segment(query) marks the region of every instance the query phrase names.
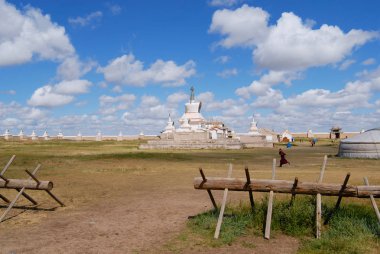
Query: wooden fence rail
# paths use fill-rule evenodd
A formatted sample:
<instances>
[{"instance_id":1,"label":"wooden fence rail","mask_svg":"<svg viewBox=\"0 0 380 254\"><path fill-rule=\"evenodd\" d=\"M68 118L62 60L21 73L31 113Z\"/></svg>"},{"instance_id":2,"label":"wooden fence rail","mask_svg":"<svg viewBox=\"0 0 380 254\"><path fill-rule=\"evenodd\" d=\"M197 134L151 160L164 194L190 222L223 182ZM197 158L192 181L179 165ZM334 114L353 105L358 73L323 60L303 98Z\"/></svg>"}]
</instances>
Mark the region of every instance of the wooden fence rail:
<instances>
[{"instance_id":1,"label":"wooden fence rail","mask_svg":"<svg viewBox=\"0 0 380 254\"><path fill-rule=\"evenodd\" d=\"M370 198L377 217L380 224L380 214L374 198L380 198L380 185L369 185L368 180L364 177L365 185L352 186L347 184L350 177L350 173L347 174L342 184L322 183L323 178L327 162L327 157L325 155L319 178L317 182L303 182L296 176L294 181L280 180L275 180L275 167L276 163L275 159L273 160L272 173L272 179L251 179L249 172L248 167L245 167L246 178L231 178L232 165L230 163L230 170L227 178L219 177L206 177L202 169L200 169L201 177L194 177L194 189L207 190L215 209L217 209L216 203L211 191L214 190L224 190L224 194L220 213L215 234L215 238L219 237L224 210L226 203L227 191L247 191L249 195L252 212L254 212L254 207L253 192L269 192L269 197L265 230L265 238L270 240L270 230L273 204L273 197L274 193L287 193L292 195L290 205L292 204L296 194L311 195L316 195L316 237L320 239L321 231L321 226L322 210L321 208L322 196L337 196L338 198L335 207L327 217L324 223L326 225L333 215L335 211L339 209L340 204L343 197Z\"/></svg>"},{"instance_id":2,"label":"wooden fence rail","mask_svg":"<svg viewBox=\"0 0 380 254\"><path fill-rule=\"evenodd\" d=\"M348 197L369 198L371 194L375 198L380 197L380 185L370 185L372 186L362 185L356 186L348 185L342 190L342 184L321 183L311 182L302 182L298 176L297 186L294 186L294 181L263 179L251 179L250 184L247 185L247 180L243 178L233 178L211 177L207 177L207 181L203 182L203 178L197 177L194 180L194 189L215 190L223 190L227 188L231 191L248 191L250 190L254 192L268 192L272 191L276 193L303 194L310 195L315 195L319 193L323 196L337 196Z\"/></svg>"}]
</instances>

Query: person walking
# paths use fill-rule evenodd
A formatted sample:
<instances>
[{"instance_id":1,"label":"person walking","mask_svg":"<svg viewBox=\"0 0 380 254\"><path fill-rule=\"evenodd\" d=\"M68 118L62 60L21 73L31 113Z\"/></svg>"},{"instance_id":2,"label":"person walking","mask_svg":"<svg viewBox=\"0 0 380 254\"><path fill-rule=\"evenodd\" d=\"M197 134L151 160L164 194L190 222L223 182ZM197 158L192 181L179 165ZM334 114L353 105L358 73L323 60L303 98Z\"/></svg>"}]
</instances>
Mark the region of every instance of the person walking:
<instances>
[{"instance_id":1,"label":"person walking","mask_svg":"<svg viewBox=\"0 0 380 254\"><path fill-rule=\"evenodd\" d=\"M280 167L282 167L282 165L287 164L291 165L290 164L290 162L286 160L285 155L287 154L281 149L279 149L279 154L281 158L280 161Z\"/></svg>"}]
</instances>

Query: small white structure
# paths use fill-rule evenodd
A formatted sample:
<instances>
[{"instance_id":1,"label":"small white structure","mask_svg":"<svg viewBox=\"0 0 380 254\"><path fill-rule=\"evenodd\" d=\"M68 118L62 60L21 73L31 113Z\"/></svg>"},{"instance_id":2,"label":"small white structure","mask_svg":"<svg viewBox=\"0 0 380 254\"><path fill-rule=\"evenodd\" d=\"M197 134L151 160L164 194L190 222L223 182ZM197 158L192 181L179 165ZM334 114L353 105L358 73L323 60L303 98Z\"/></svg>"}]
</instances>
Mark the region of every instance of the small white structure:
<instances>
[{"instance_id":1,"label":"small white structure","mask_svg":"<svg viewBox=\"0 0 380 254\"><path fill-rule=\"evenodd\" d=\"M44 132L42 137L43 137L44 140L49 140L49 136L47 130L44 131L46 132Z\"/></svg>"},{"instance_id":2,"label":"small white structure","mask_svg":"<svg viewBox=\"0 0 380 254\"><path fill-rule=\"evenodd\" d=\"M7 129L4 134L4 139L7 140L11 139L12 137L11 133L10 133L9 129Z\"/></svg>"},{"instance_id":3,"label":"small white structure","mask_svg":"<svg viewBox=\"0 0 380 254\"><path fill-rule=\"evenodd\" d=\"M83 137L81 133L82 132L78 132L77 136L76 137L77 142L78 141L82 141L83 139Z\"/></svg>"},{"instance_id":4,"label":"small white structure","mask_svg":"<svg viewBox=\"0 0 380 254\"><path fill-rule=\"evenodd\" d=\"M35 130L33 130L31 136L31 140L33 141L38 140L38 136L36 135Z\"/></svg>"},{"instance_id":5,"label":"small white structure","mask_svg":"<svg viewBox=\"0 0 380 254\"><path fill-rule=\"evenodd\" d=\"M192 127L189 123L189 119L185 118L187 117L182 117L180 121L181 125L180 124L180 128L177 129L177 132L190 132L192 131Z\"/></svg>"},{"instance_id":6,"label":"small white structure","mask_svg":"<svg viewBox=\"0 0 380 254\"><path fill-rule=\"evenodd\" d=\"M117 141L122 141L123 140L123 136L121 131L120 131L117 137Z\"/></svg>"},{"instance_id":7,"label":"small white structure","mask_svg":"<svg viewBox=\"0 0 380 254\"><path fill-rule=\"evenodd\" d=\"M161 133L173 133L175 131L174 120L173 122L170 113L169 115L167 125L165 128L165 130Z\"/></svg>"},{"instance_id":8,"label":"small white structure","mask_svg":"<svg viewBox=\"0 0 380 254\"><path fill-rule=\"evenodd\" d=\"M60 131L57 136L57 139L62 140L60 139L64 139L64 135L63 135L62 131Z\"/></svg>"},{"instance_id":9,"label":"small white structure","mask_svg":"<svg viewBox=\"0 0 380 254\"><path fill-rule=\"evenodd\" d=\"M102 141L102 136L101 131L98 131L96 137L96 141Z\"/></svg>"},{"instance_id":10,"label":"small white structure","mask_svg":"<svg viewBox=\"0 0 380 254\"><path fill-rule=\"evenodd\" d=\"M289 130L285 130L282 134L281 137L281 141L284 142L291 142L293 139L293 137Z\"/></svg>"},{"instance_id":11,"label":"small white structure","mask_svg":"<svg viewBox=\"0 0 380 254\"><path fill-rule=\"evenodd\" d=\"M143 131L141 131L138 138L141 139L143 139L145 135L144 135Z\"/></svg>"},{"instance_id":12,"label":"small white structure","mask_svg":"<svg viewBox=\"0 0 380 254\"><path fill-rule=\"evenodd\" d=\"M275 131L268 129L264 128L260 128L260 132L261 134L266 136L266 140L269 142L276 143L280 142L279 141L278 135L279 136Z\"/></svg>"},{"instance_id":13,"label":"small white structure","mask_svg":"<svg viewBox=\"0 0 380 254\"><path fill-rule=\"evenodd\" d=\"M25 136L22 128L19 133L19 138L20 140L24 140L25 138Z\"/></svg>"},{"instance_id":14,"label":"small white structure","mask_svg":"<svg viewBox=\"0 0 380 254\"><path fill-rule=\"evenodd\" d=\"M249 132L247 133L250 135L255 136L262 135L259 132L259 130L257 126L257 122L255 120L253 115L252 118L252 119Z\"/></svg>"},{"instance_id":15,"label":"small white structure","mask_svg":"<svg viewBox=\"0 0 380 254\"><path fill-rule=\"evenodd\" d=\"M307 133L307 138L314 138L314 135L311 129L309 129Z\"/></svg>"},{"instance_id":16,"label":"small white structure","mask_svg":"<svg viewBox=\"0 0 380 254\"><path fill-rule=\"evenodd\" d=\"M202 128L202 125L204 125L206 121L205 119L200 112L202 104L202 103L195 100L194 89L194 87L191 87L191 93L189 102L185 104L185 111L181 118L179 120L181 127L184 126L187 131L188 127L189 126L190 126L190 130L198 130Z\"/></svg>"}]
</instances>

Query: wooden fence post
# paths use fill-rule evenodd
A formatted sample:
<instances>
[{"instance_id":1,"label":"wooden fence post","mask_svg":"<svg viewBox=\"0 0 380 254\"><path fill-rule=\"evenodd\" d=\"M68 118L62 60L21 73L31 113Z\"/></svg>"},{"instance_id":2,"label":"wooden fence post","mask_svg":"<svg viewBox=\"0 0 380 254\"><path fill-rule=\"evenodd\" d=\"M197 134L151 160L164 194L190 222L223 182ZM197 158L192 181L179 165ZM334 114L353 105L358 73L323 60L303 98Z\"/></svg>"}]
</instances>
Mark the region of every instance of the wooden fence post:
<instances>
[{"instance_id":1,"label":"wooden fence post","mask_svg":"<svg viewBox=\"0 0 380 254\"><path fill-rule=\"evenodd\" d=\"M251 181L249 172L248 167L245 167L245 172L247 181L246 184L246 188L249 188L248 193L249 191L249 197L252 211L254 211L254 200L252 191L250 187Z\"/></svg>"},{"instance_id":2,"label":"wooden fence post","mask_svg":"<svg viewBox=\"0 0 380 254\"><path fill-rule=\"evenodd\" d=\"M339 193L337 202L334 209L329 213L324 223L324 225L327 225L331 218L334 212L338 210L342 199L343 190L344 191L347 185L348 181L350 177L350 173L348 173L345 178L344 182Z\"/></svg>"},{"instance_id":3,"label":"wooden fence post","mask_svg":"<svg viewBox=\"0 0 380 254\"><path fill-rule=\"evenodd\" d=\"M321 195L319 192L316 196L316 238L320 238L321 234L321 220L322 216L321 201ZM324 173L326 167L327 161L327 155L325 155L319 178L318 183L321 183L323 179Z\"/></svg>"},{"instance_id":4,"label":"wooden fence post","mask_svg":"<svg viewBox=\"0 0 380 254\"><path fill-rule=\"evenodd\" d=\"M272 216L273 201L274 193L272 189L269 193L268 207L267 212L266 222L265 231L265 239L270 239L271 222ZM273 159L272 172L272 180L276 179L275 178L276 159Z\"/></svg>"},{"instance_id":5,"label":"wooden fence post","mask_svg":"<svg viewBox=\"0 0 380 254\"><path fill-rule=\"evenodd\" d=\"M222 203L218 220L215 233L214 236L215 239L218 239L220 231L223 218L225 207L227 199L228 192L228 188L227 187L224 191L224 193ZM228 174L228 178L230 178L232 174L232 165L230 162L229 167Z\"/></svg>"},{"instance_id":6,"label":"wooden fence post","mask_svg":"<svg viewBox=\"0 0 380 254\"><path fill-rule=\"evenodd\" d=\"M373 196L374 195L370 195L371 202L373 207L378 219L380 225L380 213L375 200ZM369 183L367 177L364 177L364 182L368 187L369 185Z\"/></svg>"}]
</instances>

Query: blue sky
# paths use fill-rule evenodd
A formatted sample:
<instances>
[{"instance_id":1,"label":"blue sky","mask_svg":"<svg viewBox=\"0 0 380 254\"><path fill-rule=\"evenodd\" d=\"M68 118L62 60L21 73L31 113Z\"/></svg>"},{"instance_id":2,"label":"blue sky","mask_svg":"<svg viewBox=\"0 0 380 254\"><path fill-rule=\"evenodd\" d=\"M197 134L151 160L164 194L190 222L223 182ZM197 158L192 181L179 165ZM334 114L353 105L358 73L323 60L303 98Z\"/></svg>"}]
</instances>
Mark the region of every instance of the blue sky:
<instances>
[{"instance_id":1,"label":"blue sky","mask_svg":"<svg viewBox=\"0 0 380 254\"><path fill-rule=\"evenodd\" d=\"M195 86L196 98L203 102L202 113L207 119L219 119L239 133L247 131L253 113L260 127L273 129L280 132L284 130L326 132L334 125L340 125L346 131L356 131L380 126L380 18L378 14L380 6L376 1L247 1L237 0L115 1L0 1L0 114L0 132L10 129L15 135L22 128L28 134L35 129L39 135L46 129L52 136L62 130L66 135L74 135L79 132L92 136L99 130L106 134L136 134L142 131L147 134L158 134L165 126L169 112L176 122L183 112L191 86Z\"/></svg>"}]
</instances>

